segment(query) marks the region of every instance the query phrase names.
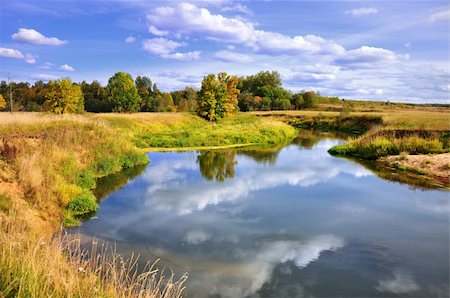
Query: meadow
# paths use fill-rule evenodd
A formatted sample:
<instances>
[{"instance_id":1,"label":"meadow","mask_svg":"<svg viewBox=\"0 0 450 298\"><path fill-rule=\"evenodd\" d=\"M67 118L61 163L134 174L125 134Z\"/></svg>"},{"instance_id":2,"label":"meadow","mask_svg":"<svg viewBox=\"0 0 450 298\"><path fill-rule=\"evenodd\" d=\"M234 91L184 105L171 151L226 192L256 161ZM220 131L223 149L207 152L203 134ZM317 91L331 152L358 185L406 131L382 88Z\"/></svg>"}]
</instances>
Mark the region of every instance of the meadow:
<instances>
[{"instance_id":1,"label":"meadow","mask_svg":"<svg viewBox=\"0 0 450 298\"><path fill-rule=\"evenodd\" d=\"M156 150L178 150L224 148L255 145L274 146L285 144L294 138L298 132L294 127L351 132L348 143L330 149L331 153L344 156L355 156L367 159L376 159L387 155L449 152L448 127L450 115L447 109L427 108L421 109L406 107L393 111L386 109L377 109L369 111L356 110L351 112L330 111L330 106L319 106L317 110L258 112L242 113L213 123L188 113L85 114L59 116L40 113L0 113L1 154L0 165L0 292L2 296L63 297L128 297L134 295L145 297L178 297L182 295L186 276L167 276L152 267L142 275L137 275L134 270L135 259L124 260L108 251L103 251L98 262L88 263L79 246L61 238L52 240L52 236L66 226L80 225L80 218L99 209L94 191L97 179L150 162L145 152Z\"/></svg>"},{"instance_id":2,"label":"meadow","mask_svg":"<svg viewBox=\"0 0 450 298\"><path fill-rule=\"evenodd\" d=\"M297 131L288 125L278 121L246 115L242 115L212 123L187 113L93 114L57 116L39 113L0 113L0 137L2 138L0 168L0 296L11 297L157 297L179 297L182 293L185 276L174 279L170 275L166 277L153 267L138 276L135 272L135 259L125 260L125 268L119 256L115 256L108 251L102 252L99 262L86 263L82 253L76 245L63 245L64 241L52 240L52 236L64 226L78 226L81 217L97 210L98 206L94 194L97 179L149 162L146 152L153 148L182 147L202 147L259 144L279 144L287 142L297 135Z\"/></svg>"}]
</instances>

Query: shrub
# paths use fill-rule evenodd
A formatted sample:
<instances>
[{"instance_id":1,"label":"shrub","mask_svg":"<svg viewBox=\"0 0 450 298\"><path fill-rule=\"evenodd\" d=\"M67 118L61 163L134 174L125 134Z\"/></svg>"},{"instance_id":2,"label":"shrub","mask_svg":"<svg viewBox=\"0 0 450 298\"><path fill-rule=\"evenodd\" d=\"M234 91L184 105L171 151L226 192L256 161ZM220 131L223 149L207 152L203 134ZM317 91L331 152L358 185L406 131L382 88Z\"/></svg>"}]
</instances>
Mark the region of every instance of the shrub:
<instances>
[{"instance_id":1,"label":"shrub","mask_svg":"<svg viewBox=\"0 0 450 298\"><path fill-rule=\"evenodd\" d=\"M99 208L94 195L90 192L88 191L84 191L77 196L69 202L68 206L68 210L73 214L76 215L80 215L88 213L97 211L98 209Z\"/></svg>"},{"instance_id":2,"label":"shrub","mask_svg":"<svg viewBox=\"0 0 450 298\"><path fill-rule=\"evenodd\" d=\"M77 183L81 188L90 189L94 189L96 186L96 180L94 172L90 169L89 168L81 170Z\"/></svg>"}]
</instances>

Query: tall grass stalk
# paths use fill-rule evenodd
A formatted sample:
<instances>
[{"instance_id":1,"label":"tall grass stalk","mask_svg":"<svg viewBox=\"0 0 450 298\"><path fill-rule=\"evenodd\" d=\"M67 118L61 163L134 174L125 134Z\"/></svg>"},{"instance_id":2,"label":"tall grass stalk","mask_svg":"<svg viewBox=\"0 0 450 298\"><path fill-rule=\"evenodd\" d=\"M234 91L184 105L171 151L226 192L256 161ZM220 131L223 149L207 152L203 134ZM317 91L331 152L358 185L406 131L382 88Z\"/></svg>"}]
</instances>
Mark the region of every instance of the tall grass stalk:
<instances>
[{"instance_id":1,"label":"tall grass stalk","mask_svg":"<svg viewBox=\"0 0 450 298\"><path fill-rule=\"evenodd\" d=\"M144 268L139 268L138 263L139 257L135 255L126 258L116 253L115 249L104 244L99 245L95 239L89 251L81 249L80 237L72 238L65 233L51 239L30 237L24 226L19 226L13 221L3 221L1 225L0 240L0 297L133 297L172 298L181 297L185 290L186 274L175 280L173 272L167 276L157 268L157 261L146 264Z\"/></svg>"}]
</instances>

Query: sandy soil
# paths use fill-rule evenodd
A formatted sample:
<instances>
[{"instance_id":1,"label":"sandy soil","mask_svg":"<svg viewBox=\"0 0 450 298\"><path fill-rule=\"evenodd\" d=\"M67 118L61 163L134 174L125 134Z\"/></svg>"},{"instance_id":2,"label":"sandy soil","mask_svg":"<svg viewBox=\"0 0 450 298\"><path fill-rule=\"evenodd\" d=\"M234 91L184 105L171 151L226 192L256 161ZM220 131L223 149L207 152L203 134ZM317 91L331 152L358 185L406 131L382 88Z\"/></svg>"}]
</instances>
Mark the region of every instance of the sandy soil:
<instances>
[{"instance_id":1,"label":"sandy soil","mask_svg":"<svg viewBox=\"0 0 450 298\"><path fill-rule=\"evenodd\" d=\"M429 175L440 177L447 179L450 179L450 153L443 153L445 154L415 155L404 155L388 156L382 160L392 165L400 166L404 166L414 170L425 171Z\"/></svg>"}]
</instances>

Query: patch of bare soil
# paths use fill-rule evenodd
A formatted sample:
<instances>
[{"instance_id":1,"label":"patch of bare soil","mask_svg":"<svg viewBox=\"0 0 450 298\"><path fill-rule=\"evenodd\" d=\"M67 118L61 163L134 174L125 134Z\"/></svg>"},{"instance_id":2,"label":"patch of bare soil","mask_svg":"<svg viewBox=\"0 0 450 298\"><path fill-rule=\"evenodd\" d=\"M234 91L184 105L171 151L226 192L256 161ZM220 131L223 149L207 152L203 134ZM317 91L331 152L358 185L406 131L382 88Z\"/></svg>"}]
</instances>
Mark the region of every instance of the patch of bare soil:
<instances>
[{"instance_id":1,"label":"patch of bare soil","mask_svg":"<svg viewBox=\"0 0 450 298\"><path fill-rule=\"evenodd\" d=\"M443 154L415 155L398 155L386 157L382 161L396 167L396 168L416 171L418 173L429 176L433 176L441 178L448 182L450 175L450 153L445 153Z\"/></svg>"}]
</instances>

